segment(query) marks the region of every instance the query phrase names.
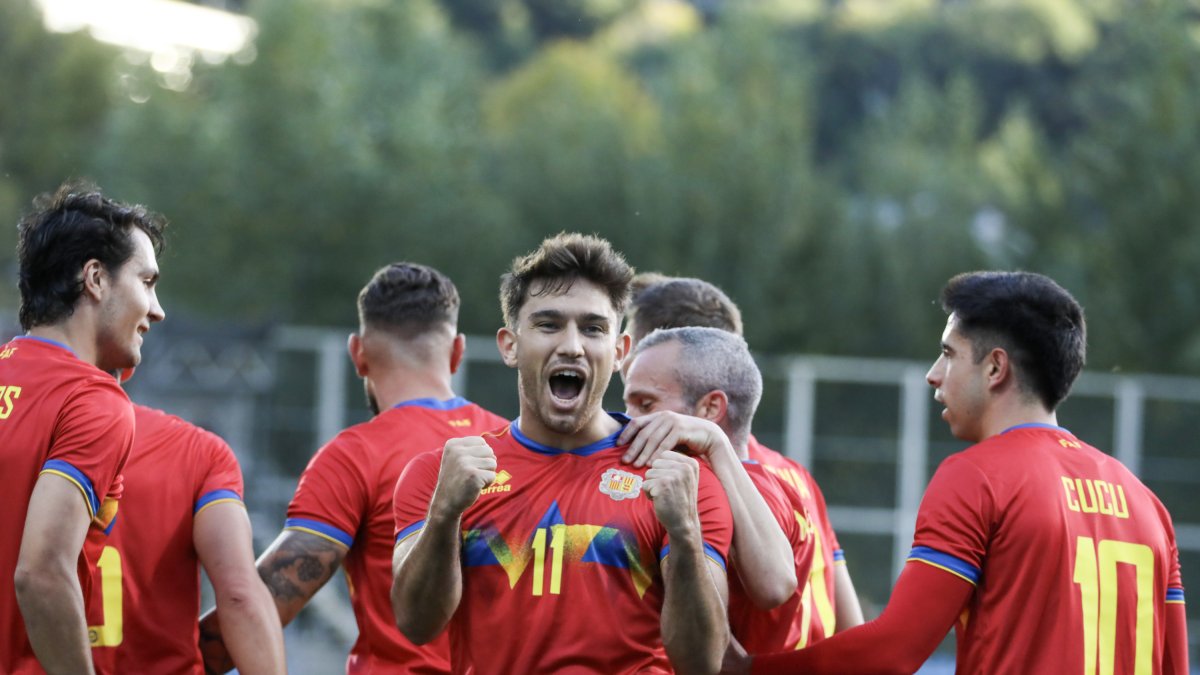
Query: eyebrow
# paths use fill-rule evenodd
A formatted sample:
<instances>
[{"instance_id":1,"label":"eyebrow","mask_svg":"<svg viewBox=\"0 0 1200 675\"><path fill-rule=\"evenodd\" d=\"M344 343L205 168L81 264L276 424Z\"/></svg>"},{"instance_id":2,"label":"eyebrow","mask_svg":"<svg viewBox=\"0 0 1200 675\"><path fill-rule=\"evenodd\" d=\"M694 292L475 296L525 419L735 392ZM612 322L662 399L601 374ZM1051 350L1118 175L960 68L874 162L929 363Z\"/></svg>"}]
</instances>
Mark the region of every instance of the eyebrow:
<instances>
[{"instance_id":1,"label":"eyebrow","mask_svg":"<svg viewBox=\"0 0 1200 675\"><path fill-rule=\"evenodd\" d=\"M547 309L533 312L529 315L528 320L533 321L543 319L566 320L569 315L559 310ZM588 313L579 317L579 321L585 323L602 323L606 325L609 323L609 318L603 315L592 313Z\"/></svg>"}]
</instances>

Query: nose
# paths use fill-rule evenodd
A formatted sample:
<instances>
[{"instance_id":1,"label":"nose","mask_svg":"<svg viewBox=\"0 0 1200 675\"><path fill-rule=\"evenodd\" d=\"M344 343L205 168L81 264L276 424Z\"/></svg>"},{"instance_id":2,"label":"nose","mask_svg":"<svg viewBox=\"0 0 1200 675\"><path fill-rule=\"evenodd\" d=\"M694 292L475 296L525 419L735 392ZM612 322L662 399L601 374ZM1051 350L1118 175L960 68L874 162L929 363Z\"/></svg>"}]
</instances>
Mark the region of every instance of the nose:
<instances>
[{"instance_id":1,"label":"nose","mask_svg":"<svg viewBox=\"0 0 1200 675\"><path fill-rule=\"evenodd\" d=\"M943 357L939 356L939 357L926 374L925 378L928 384L935 389L939 387L942 376L941 368Z\"/></svg>"},{"instance_id":2,"label":"nose","mask_svg":"<svg viewBox=\"0 0 1200 675\"><path fill-rule=\"evenodd\" d=\"M152 323L161 321L165 319L165 312L162 307L157 298L156 292L152 289L150 295L150 304L148 312L148 317Z\"/></svg>"},{"instance_id":3,"label":"nose","mask_svg":"<svg viewBox=\"0 0 1200 675\"><path fill-rule=\"evenodd\" d=\"M562 338L559 342L557 348L558 353L569 356L579 356L583 354L582 341L578 327L571 323L562 333Z\"/></svg>"}]
</instances>

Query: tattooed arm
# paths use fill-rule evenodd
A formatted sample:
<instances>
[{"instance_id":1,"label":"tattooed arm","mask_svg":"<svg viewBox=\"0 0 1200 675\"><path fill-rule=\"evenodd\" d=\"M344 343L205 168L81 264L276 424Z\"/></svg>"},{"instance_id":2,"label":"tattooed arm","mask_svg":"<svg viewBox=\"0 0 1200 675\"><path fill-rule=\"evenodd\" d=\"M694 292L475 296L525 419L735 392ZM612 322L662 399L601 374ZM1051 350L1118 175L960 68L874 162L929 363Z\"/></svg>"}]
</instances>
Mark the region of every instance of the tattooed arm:
<instances>
[{"instance_id":1,"label":"tattooed arm","mask_svg":"<svg viewBox=\"0 0 1200 675\"><path fill-rule=\"evenodd\" d=\"M258 573L274 600L279 619L284 626L291 622L314 594L329 580L340 565L348 550L344 545L314 534L295 530L284 530L257 562ZM202 617L200 625L200 644L207 673L225 673L235 666L226 646L217 612L223 609L219 606ZM239 662L239 672L246 672Z\"/></svg>"},{"instance_id":2,"label":"tattooed arm","mask_svg":"<svg viewBox=\"0 0 1200 675\"><path fill-rule=\"evenodd\" d=\"M255 570L250 522L240 502L214 503L198 513L193 526L193 540L200 561L211 580L216 598L216 606L224 620L229 640L227 657L232 656L231 668L235 664L243 675L272 675L286 672L286 667L281 626L270 595Z\"/></svg>"}]
</instances>

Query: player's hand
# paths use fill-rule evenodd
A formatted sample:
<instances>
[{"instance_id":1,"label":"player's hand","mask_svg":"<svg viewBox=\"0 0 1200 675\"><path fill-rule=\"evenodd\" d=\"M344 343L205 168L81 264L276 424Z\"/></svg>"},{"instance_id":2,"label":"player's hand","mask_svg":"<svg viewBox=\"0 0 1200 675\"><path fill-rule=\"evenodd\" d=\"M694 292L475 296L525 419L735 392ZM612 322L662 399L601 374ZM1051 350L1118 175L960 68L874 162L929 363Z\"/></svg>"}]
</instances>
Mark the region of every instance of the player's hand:
<instances>
[{"instance_id":1,"label":"player's hand","mask_svg":"<svg viewBox=\"0 0 1200 675\"><path fill-rule=\"evenodd\" d=\"M618 444L630 444L621 461L640 467L650 464L653 460L669 450L678 450L687 454L712 460L713 455L719 452L728 452L732 456L734 452L730 442L721 428L709 420L668 411L660 411L632 419L618 438Z\"/></svg>"},{"instance_id":2,"label":"player's hand","mask_svg":"<svg viewBox=\"0 0 1200 675\"><path fill-rule=\"evenodd\" d=\"M697 498L699 478L699 464L696 459L679 453L667 452L654 459L645 475L642 490L653 502L656 515L667 531L668 535L694 530L698 536L700 525L697 508Z\"/></svg>"},{"instance_id":3,"label":"player's hand","mask_svg":"<svg viewBox=\"0 0 1200 675\"><path fill-rule=\"evenodd\" d=\"M437 484L431 502L431 512L436 510L456 518L477 501L483 489L492 483L496 476L497 461L493 450L480 436L449 439L444 446Z\"/></svg>"}]
</instances>

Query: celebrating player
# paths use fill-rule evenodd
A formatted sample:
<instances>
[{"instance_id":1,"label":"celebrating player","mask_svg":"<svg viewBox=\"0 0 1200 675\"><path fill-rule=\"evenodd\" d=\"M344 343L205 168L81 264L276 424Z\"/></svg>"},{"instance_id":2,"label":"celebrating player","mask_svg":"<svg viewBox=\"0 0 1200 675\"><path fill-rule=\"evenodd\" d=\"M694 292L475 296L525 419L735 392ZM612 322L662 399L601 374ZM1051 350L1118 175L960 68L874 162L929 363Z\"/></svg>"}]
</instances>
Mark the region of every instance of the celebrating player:
<instances>
[{"instance_id":1,"label":"celebrating player","mask_svg":"<svg viewBox=\"0 0 1200 675\"><path fill-rule=\"evenodd\" d=\"M805 646L863 622L862 610L843 554L828 516L824 497L814 478L802 465L763 445L750 433L747 442L748 457L792 487L799 496L801 506L795 510L795 515L811 535L814 554L807 577L798 580L803 602L795 620L808 627L797 644ZM634 278L635 288L627 315L627 330L636 345L644 336L657 329L688 327L710 327L741 335L743 327L740 311L728 296L716 286L700 279L667 277L653 273L643 273ZM628 370L628 359L622 368Z\"/></svg>"},{"instance_id":2,"label":"celebrating player","mask_svg":"<svg viewBox=\"0 0 1200 675\"><path fill-rule=\"evenodd\" d=\"M423 455L411 463L397 485L395 501L397 533L392 600L399 628L417 643L433 639L448 623L454 672L499 673L557 672L572 669L609 673L716 672L727 644L724 562L731 534L730 506L712 472L684 454L666 453L647 470L624 464L617 439L628 418L602 410L602 396L629 343L618 327L633 272L607 242L590 236L563 234L546 240L534 253L516 259L500 288L505 322L496 337L504 362L518 371L520 419L494 434L448 441L442 451Z\"/></svg>"},{"instance_id":3,"label":"celebrating player","mask_svg":"<svg viewBox=\"0 0 1200 675\"><path fill-rule=\"evenodd\" d=\"M284 625L288 624L343 563L349 578L359 634L347 661L348 673L444 673L449 671L449 645L445 638L418 647L397 631L389 602L394 525L391 499L397 479L408 462L418 454L441 447L447 439L502 427L507 421L454 394L450 379L463 360L466 339L456 330L460 299L453 282L434 268L412 263L394 263L378 270L358 296L359 332L349 337L348 352L363 383L368 405L375 417L343 431L316 453L301 477L288 511L284 530L257 563L272 594ZM211 668L224 672L228 667L218 641L222 633L230 640L229 626L219 632L214 616L205 620L205 654ZM227 624L226 613L218 606L221 625Z\"/></svg>"},{"instance_id":4,"label":"celebrating player","mask_svg":"<svg viewBox=\"0 0 1200 675\"><path fill-rule=\"evenodd\" d=\"M1086 444L1058 424L1055 411L1083 367L1086 332L1083 311L1071 295L1047 277L1030 273L979 272L954 276L942 292L942 304L949 315L938 358L926 376L954 436L976 444L944 461L931 480L918 514L913 550L881 617L801 652L753 658L754 673L805 672L914 673L954 624L958 636L957 673L1187 673L1187 643L1179 560L1170 518L1158 499L1118 461Z\"/></svg>"},{"instance_id":5,"label":"celebrating player","mask_svg":"<svg viewBox=\"0 0 1200 675\"><path fill-rule=\"evenodd\" d=\"M111 526L121 489L120 474L135 433L132 407L110 372L138 364L143 333L165 316L155 294L164 220L140 206L123 206L84 184L64 184L55 194L38 197L34 211L19 223L19 259L20 321L27 333L0 347L0 471L6 479L0 503L13 522L0 529L0 579L9 580L0 584L0 673L92 673L85 607L105 530Z\"/></svg>"},{"instance_id":6,"label":"celebrating player","mask_svg":"<svg viewBox=\"0 0 1200 675\"><path fill-rule=\"evenodd\" d=\"M794 648L806 638L812 619L803 591L794 580L807 578L814 551L808 526L793 514L801 507L798 493L754 462L745 463L751 422L762 392L762 378L741 336L715 328L692 328L657 330L641 341L626 362L625 401L632 420L623 434L634 438L625 457L637 463L657 452L685 446L691 454L705 457L729 494L735 524L732 561L736 573L730 581L729 614L732 635L750 654ZM778 601L767 604L754 602L751 589L765 578L779 575L769 566L781 546L791 583Z\"/></svg>"},{"instance_id":7,"label":"celebrating player","mask_svg":"<svg viewBox=\"0 0 1200 675\"><path fill-rule=\"evenodd\" d=\"M163 411L135 404L136 431L132 450L123 471L125 493L122 500L120 526L113 529L101 555L89 610L91 640L97 673L204 673L198 642L200 592L199 563L204 566L231 637L230 651L243 675L286 673L281 627L271 599L255 569L251 528L242 500L243 478L234 453L221 438Z\"/></svg>"}]
</instances>

